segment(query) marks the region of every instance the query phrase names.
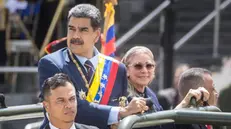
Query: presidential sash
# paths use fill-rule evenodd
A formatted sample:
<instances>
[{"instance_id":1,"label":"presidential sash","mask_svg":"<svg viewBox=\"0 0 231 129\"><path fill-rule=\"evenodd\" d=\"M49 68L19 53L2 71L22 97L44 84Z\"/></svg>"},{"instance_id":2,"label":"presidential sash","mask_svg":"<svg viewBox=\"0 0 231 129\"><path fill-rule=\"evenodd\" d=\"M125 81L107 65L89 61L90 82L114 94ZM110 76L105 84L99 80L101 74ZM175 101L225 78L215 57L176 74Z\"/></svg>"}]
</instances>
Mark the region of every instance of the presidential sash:
<instances>
[{"instance_id":1,"label":"presidential sash","mask_svg":"<svg viewBox=\"0 0 231 129\"><path fill-rule=\"evenodd\" d=\"M86 99L89 102L93 102L107 105L110 97L111 95L112 90L114 86L115 81L118 69L119 63L118 61L110 57L104 56L106 55L99 54L98 60L98 64L95 71L93 80L89 89L88 92Z\"/></svg>"}]
</instances>

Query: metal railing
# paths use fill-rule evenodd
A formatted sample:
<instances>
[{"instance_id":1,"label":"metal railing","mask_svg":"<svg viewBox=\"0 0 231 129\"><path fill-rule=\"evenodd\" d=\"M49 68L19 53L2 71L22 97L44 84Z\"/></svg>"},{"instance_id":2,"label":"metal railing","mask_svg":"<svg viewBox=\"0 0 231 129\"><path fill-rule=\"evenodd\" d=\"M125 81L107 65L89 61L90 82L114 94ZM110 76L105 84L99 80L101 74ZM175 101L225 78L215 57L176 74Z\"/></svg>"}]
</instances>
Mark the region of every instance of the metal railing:
<instances>
[{"instance_id":1,"label":"metal railing","mask_svg":"<svg viewBox=\"0 0 231 129\"><path fill-rule=\"evenodd\" d=\"M191 38L199 31L214 18L214 17L220 13L220 11L224 10L231 2L231 0L227 0L225 1L214 10L209 14L202 20L193 28L184 36L177 42L174 45L174 50L177 50ZM215 2L218 4L219 4L219 2Z\"/></svg>"},{"instance_id":2,"label":"metal railing","mask_svg":"<svg viewBox=\"0 0 231 129\"><path fill-rule=\"evenodd\" d=\"M137 128L154 126L164 124L176 122L174 123L194 124L196 123L199 124L209 124L222 126L227 125L231 125L231 113L226 113L220 112L219 108L211 106L207 107L204 107L188 109L162 111L148 114L138 115L132 115L125 118L120 122L118 129L126 129Z\"/></svg>"},{"instance_id":3,"label":"metal railing","mask_svg":"<svg viewBox=\"0 0 231 129\"><path fill-rule=\"evenodd\" d=\"M179 40L175 43L173 48L175 52L176 51L180 49L183 45L187 43L187 41L191 38L198 32L206 25L215 17L214 24L214 32L213 49L213 57L218 57L218 51L219 41L219 37L220 19L220 11L224 10L229 4L230 6L231 0L227 0L220 4L220 0L215 0L215 9L203 19L194 27L186 34ZM159 81L159 90L163 89L163 75L161 74L164 74L163 65L160 63L162 63L164 59L164 55L163 48L160 48L160 53L159 58L157 61L157 65L160 66L159 69L160 77L158 81Z\"/></svg>"},{"instance_id":4,"label":"metal railing","mask_svg":"<svg viewBox=\"0 0 231 129\"><path fill-rule=\"evenodd\" d=\"M146 114L138 115L132 115L125 118L120 122L119 127L118 129L129 129L133 127L136 128L159 125L162 124L171 123L175 122L176 123L184 123L188 124L193 123L203 124L226 125L231 125L231 113L226 113L220 112L220 109L214 106L208 106L206 107L192 108L176 110L163 111ZM4 109L0 109L0 122L6 121L17 120L36 118L43 118L44 116L43 112L43 108L41 104L34 104L30 105L26 105L9 107ZM34 128L39 127L41 122L36 122L35 124L31 123L32 124L29 124L27 128L32 127Z\"/></svg>"},{"instance_id":5,"label":"metal railing","mask_svg":"<svg viewBox=\"0 0 231 129\"><path fill-rule=\"evenodd\" d=\"M174 45L174 50L177 50L191 38L215 17L216 17L214 28L217 28L214 30L214 36L216 37L214 40L214 46L218 47L219 34L215 32L219 30L220 16L219 18L220 11L224 10L231 2L231 0L227 0L220 4L220 0L215 0L215 9L202 20L193 28L184 36L177 42ZM161 4L147 16L127 32L120 38L116 41L116 46L117 48L124 44L136 34L143 28L161 12L171 3L169 0L166 0ZM214 51L216 51L215 49Z\"/></svg>"},{"instance_id":6,"label":"metal railing","mask_svg":"<svg viewBox=\"0 0 231 129\"><path fill-rule=\"evenodd\" d=\"M43 110L43 106L40 104L31 104L33 105L28 105L14 106L6 108L0 109L0 122L6 121L17 120L33 118L42 118L44 117Z\"/></svg>"},{"instance_id":7,"label":"metal railing","mask_svg":"<svg viewBox=\"0 0 231 129\"><path fill-rule=\"evenodd\" d=\"M28 66L29 67L24 66L26 67L20 67L16 66L12 67L9 66L5 67L0 67L0 73L37 73L38 71L38 67L34 67Z\"/></svg>"},{"instance_id":8,"label":"metal railing","mask_svg":"<svg viewBox=\"0 0 231 129\"><path fill-rule=\"evenodd\" d=\"M170 0L166 0L162 3L155 9L149 14L133 27L120 38L116 41L116 47L118 48L124 44L126 43L124 42L126 42L134 36L142 29L152 20L160 14L164 9L170 5L171 1Z\"/></svg>"},{"instance_id":9,"label":"metal railing","mask_svg":"<svg viewBox=\"0 0 231 129\"><path fill-rule=\"evenodd\" d=\"M42 121L40 121L38 122L30 123L26 125L24 129L37 129L42 125Z\"/></svg>"},{"instance_id":10,"label":"metal railing","mask_svg":"<svg viewBox=\"0 0 231 129\"><path fill-rule=\"evenodd\" d=\"M217 11L217 15L215 16L214 25L214 31L213 46L213 57L216 57L214 58L218 57L218 53L219 39L220 22L220 12L219 8L220 4L220 0L215 0L215 10Z\"/></svg>"}]
</instances>

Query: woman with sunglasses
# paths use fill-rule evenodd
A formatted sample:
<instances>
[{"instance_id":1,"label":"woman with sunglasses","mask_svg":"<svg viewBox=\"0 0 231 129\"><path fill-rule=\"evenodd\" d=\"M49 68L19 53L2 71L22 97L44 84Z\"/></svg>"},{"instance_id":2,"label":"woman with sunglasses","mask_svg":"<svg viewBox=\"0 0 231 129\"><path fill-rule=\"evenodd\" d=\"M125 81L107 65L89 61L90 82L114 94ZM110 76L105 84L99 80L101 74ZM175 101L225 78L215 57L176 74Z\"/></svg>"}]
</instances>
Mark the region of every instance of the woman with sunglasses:
<instances>
[{"instance_id":1,"label":"woman with sunglasses","mask_svg":"<svg viewBox=\"0 0 231 129\"><path fill-rule=\"evenodd\" d=\"M151 83L155 76L155 64L154 57L150 49L147 48L142 46L137 46L132 48L128 51L127 52L122 59L122 62L126 65L127 69L128 87L128 101L132 99L134 97L138 97L149 98L150 101L151 99L151 103L147 104L149 102L146 102L147 106L149 106L149 110L146 112L155 112L163 110L159 103L155 94L148 86ZM164 125L151 127L141 128L144 129L173 129L175 128L174 124L170 124L168 125Z\"/></svg>"},{"instance_id":2,"label":"woman with sunglasses","mask_svg":"<svg viewBox=\"0 0 231 129\"><path fill-rule=\"evenodd\" d=\"M139 97L148 98L152 101L150 106L146 101L146 103L149 107L148 113L149 112L154 112L161 111L163 110L157 99L156 94L147 86L151 83L155 76L155 69L156 67L153 54L152 54L151 50L146 47L140 46L136 46L127 51L127 52L124 56L121 61L125 64L127 68L128 88L128 101L132 99L131 98L135 97ZM199 87L199 88L194 90L190 90L183 100L181 102L177 107L176 109L185 108L189 106L190 105L190 101L193 96L196 97L196 100L199 100L202 94L205 96L205 100L208 100L209 96L209 92L203 88ZM143 128L141 129L176 129L175 125L173 124L167 124L169 125L164 125L151 127ZM182 126L180 124L177 128ZM191 125L188 126L191 127Z\"/></svg>"},{"instance_id":3,"label":"woman with sunglasses","mask_svg":"<svg viewBox=\"0 0 231 129\"><path fill-rule=\"evenodd\" d=\"M128 85L128 100L134 97L140 97L147 98L151 98L153 105L151 108L152 111L158 111L162 110L162 108L159 103L155 94L148 86L151 83L155 76L155 64L154 57L150 49L147 48L142 46L137 46L132 48L128 51L127 52L122 59L122 62L126 65L127 69L127 76L129 84Z\"/></svg>"}]
</instances>

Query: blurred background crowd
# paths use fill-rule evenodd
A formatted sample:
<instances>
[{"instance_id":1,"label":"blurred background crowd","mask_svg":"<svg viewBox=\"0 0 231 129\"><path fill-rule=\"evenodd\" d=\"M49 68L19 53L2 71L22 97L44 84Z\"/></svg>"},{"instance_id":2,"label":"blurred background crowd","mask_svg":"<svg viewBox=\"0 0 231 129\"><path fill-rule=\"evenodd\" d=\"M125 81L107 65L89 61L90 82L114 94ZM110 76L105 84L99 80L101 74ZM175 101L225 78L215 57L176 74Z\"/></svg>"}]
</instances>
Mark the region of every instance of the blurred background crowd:
<instances>
[{"instance_id":1,"label":"blurred background crowd","mask_svg":"<svg viewBox=\"0 0 231 129\"><path fill-rule=\"evenodd\" d=\"M200 67L210 69L213 73L213 78L215 82L215 87L219 93L219 107L224 111L231 112L231 107L229 103L231 92L231 33L231 6L229 0L172 0L170 5L161 10L164 5L164 0L118 0L118 5L115 6L115 20L116 50L115 54L117 59L120 60L126 51L134 46L145 46L151 49L157 62L156 77L149 87L157 93L160 102L164 109L170 109L176 105L180 100L177 89L177 82L181 73L185 70L191 67ZM105 8L102 0L64 0L63 5L61 0L0 0L0 93L4 93L6 97L6 106L12 106L39 103L38 94L39 88L38 84L37 65L38 61L41 57L41 53L44 53L44 44L48 43L66 36L67 28L67 18L68 10L75 5L81 3L90 3L97 6L101 11L103 16ZM26 124L39 120L33 119L31 120L25 120L10 122L2 122L0 129L8 129L24 128ZM101 45L99 42L96 46L100 50ZM217 10L222 3L222 10ZM158 16L153 17L158 11ZM143 23L144 27L139 28ZM126 32L133 33L130 35Z\"/></svg>"}]
</instances>

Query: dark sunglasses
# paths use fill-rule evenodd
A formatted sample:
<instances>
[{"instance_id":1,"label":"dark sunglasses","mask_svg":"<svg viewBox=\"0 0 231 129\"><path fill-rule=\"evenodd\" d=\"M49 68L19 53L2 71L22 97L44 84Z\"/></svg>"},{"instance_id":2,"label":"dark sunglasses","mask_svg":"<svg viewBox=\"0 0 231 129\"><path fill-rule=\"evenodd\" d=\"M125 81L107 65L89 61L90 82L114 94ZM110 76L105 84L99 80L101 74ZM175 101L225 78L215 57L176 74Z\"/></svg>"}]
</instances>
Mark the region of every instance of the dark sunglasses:
<instances>
[{"instance_id":1,"label":"dark sunglasses","mask_svg":"<svg viewBox=\"0 0 231 129\"><path fill-rule=\"evenodd\" d=\"M136 70L140 70L144 68L142 67L146 67L146 69L150 70L154 68L155 66L155 64L149 63L144 64L140 63L137 63L129 66L133 66Z\"/></svg>"}]
</instances>

